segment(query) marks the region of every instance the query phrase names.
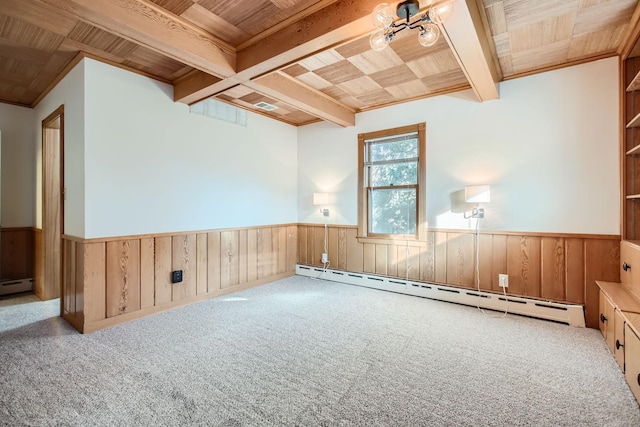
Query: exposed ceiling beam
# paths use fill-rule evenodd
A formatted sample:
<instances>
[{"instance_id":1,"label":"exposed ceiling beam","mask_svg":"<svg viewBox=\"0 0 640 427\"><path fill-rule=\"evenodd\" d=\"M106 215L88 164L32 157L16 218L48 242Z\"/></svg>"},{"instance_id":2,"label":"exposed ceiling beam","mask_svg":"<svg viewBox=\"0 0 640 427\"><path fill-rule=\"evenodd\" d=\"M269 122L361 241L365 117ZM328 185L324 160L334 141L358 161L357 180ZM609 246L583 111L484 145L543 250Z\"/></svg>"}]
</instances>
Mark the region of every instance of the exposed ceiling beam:
<instances>
[{"instance_id":1,"label":"exposed ceiling beam","mask_svg":"<svg viewBox=\"0 0 640 427\"><path fill-rule=\"evenodd\" d=\"M453 12L447 21L441 25L442 31L453 53L471 85L474 92L481 102L494 99L499 99L499 93L497 83L499 79L494 60L491 54L486 33L476 0L455 0Z\"/></svg>"},{"instance_id":2,"label":"exposed ceiling beam","mask_svg":"<svg viewBox=\"0 0 640 427\"><path fill-rule=\"evenodd\" d=\"M232 77L216 81L216 77L210 75L206 73L196 70L179 79L174 82L174 101L184 103L190 105L224 91L240 83L245 82L236 77Z\"/></svg>"},{"instance_id":3,"label":"exposed ceiling beam","mask_svg":"<svg viewBox=\"0 0 640 427\"><path fill-rule=\"evenodd\" d=\"M235 49L211 34L147 0L36 0L57 10L65 12L81 20L125 39L141 45L175 60L210 74L224 78L235 75Z\"/></svg>"},{"instance_id":4,"label":"exposed ceiling beam","mask_svg":"<svg viewBox=\"0 0 640 427\"><path fill-rule=\"evenodd\" d=\"M263 38L237 52L237 79L241 82L247 82L260 75L271 72L328 48L366 34L374 29L370 18L371 12L381 0L344 0L336 2L327 2L325 7ZM212 84L208 89L192 83L187 80L179 81L174 94L174 100L191 104L226 89L224 83ZM204 79L194 74L190 78L201 81ZM198 89L192 93L188 90Z\"/></svg>"},{"instance_id":5,"label":"exposed ceiling beam","mask_svg":"<svg viewBox=\"0 0 640 427\"><path fill-rule=\"evenodd\" d=\"M252 74L257 75L270 71L301 59L317 52L371 32L374 28L370 16L372 11L381 0L344 0L332 4L288 26L266 38L261 39L237 53L237 72L252 70Z\"/></svg>"},{"instance_id":6,"label":"exposed ceiling beam","mask_svg":"<svg viewBox=\"0 0 640 427\"><path fill-rule=\"evenodd\" d=\"M182 102L187 104L191 104L207 97L211 95L207 89L218 83L223 82L230 79L224 80L198 70L195 70L173 82L174 90L174 101ZM234 84L229 82L231 87Z\"/></svg>"},{"instance_id":7,"label":"exposed ceiling beam","mask_svg":"<svg viewBox=\"0 0 640 427\"><path fill-rule=\"evenodd\" d=\"M306 112L324 120L329 121L344 127L355 125L355 110L339 102L319 91L281 72L276 72L262 76L255 80L245 83L245 85L267 96L272 97L288 104L302 111Z\"/></svg>"},{"instance_id":8,"label":"exposed ceiling beam","mask_svg":"<svg viewBox=\"0 0 640 427\"><path fill-rule=\"evenodd\" d=\"M627 59L628 57L638 55L638 51L637 42L640 36L640 1L636 7L629 23L627 31L625 36L617 51L623 60Z\"/></svg>"}]
</instances>

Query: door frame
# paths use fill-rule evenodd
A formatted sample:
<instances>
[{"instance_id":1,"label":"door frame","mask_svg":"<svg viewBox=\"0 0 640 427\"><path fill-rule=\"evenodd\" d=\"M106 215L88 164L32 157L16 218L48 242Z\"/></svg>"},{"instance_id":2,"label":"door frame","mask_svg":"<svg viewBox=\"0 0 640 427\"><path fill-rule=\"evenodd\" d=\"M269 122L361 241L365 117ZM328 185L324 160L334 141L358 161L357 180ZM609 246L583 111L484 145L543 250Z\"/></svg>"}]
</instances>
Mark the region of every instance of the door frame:
<instances>
[{"instance_id":1,"label":"door frame","mask_svg":"<svg viewBox=\"0 0 640 427\"><path fill-rule=\"evenodd\" d=\"M65 197L64 176L64 105L61 105L42 121L42 144L41 149L42 157L42 235L38 243L40 249L36 264L36 278L41 280L41 284L36 284L36 288L40 290L39 298L46 300L60 297L60 314L63 315L64 302L63 279L64 254L62 236L64 232L64 201ZM59 158L59 164L54 166L59 168L59 196L56 200L52 200L47 189L48 180L50 176L47 166L47 159L51 154L51 150L46 148L49 144L58 142ZM60 245L59 250L52 253L44 253L51 237L48 237L51 228L56 226L47 215L48 203L57 203L60 215L59 233L55 233L54 238L59 240ZM48 134L51 129L58 129L58 137L52 142ZM56 281L55 276L59 276Z\"/></svg>"}]
</instances>

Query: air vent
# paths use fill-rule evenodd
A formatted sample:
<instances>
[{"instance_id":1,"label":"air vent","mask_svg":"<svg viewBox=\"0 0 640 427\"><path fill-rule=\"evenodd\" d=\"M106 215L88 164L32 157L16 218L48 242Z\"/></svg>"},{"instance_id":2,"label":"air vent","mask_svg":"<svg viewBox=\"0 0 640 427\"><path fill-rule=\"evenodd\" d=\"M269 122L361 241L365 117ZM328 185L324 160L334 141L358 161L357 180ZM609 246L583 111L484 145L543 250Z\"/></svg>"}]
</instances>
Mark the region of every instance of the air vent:
<instances>
[{"instance_id":1,"label":"air vent","mask_svg":"<svg viewBox=\"0 0 640 427\"><path fill-rule=\"evenodd\" d=\"M256 104L253 105L255 106L266 111L272 111L278 108L277 106L270 104L266 102L260 102Z\"/></svg>"}]
</instances>

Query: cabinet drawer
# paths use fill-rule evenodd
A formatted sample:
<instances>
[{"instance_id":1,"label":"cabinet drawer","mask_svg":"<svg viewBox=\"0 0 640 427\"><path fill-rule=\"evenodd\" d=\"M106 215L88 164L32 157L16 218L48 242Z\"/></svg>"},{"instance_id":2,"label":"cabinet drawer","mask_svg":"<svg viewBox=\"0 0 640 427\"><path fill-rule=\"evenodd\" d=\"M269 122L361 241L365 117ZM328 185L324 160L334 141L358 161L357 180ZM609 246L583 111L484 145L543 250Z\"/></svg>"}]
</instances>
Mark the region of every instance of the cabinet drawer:
<instances>
[{"instance_id":1,"label":"cabinet drawer","mask_svg":"<svg viewBox=\"0 0 640 427\"><path fill-rule=\"evenodd\" d=\"M637 284L640 280L640 247L631 243L623 241L620 247L620 278L622 283L629 288L637 288Z\"/></svg>"},{"instance_id":2,"label":"cabinet drawer","mask_svg":"<svg viewBox=\"0 0 640 427\"><path fill-rule=\"evenodd\" d=\"M625 376L630 388L638 401L640 402L640 340L629 326L625 325L625 348L624 346L625 353L626 365Z\"/></svg>"},{"instance_id":3,"label":"cabinet drawer","mask_svg":"<svg viewBox=\"0 0 640 427\"><path fill-rule=\"evenodd\" d=\"M614 345L613 352L616 360L621 369L624 371L625 367L625 329L624 331L625 323L624 318L619 310L615 310L614 321Z\"/></svg>"},{"instance_id":4,"label":"cabinet drawer","mask_svg":"<svg viewBox=\"0 0 640 427\"><path fill-rule=\"evenodd\" d=\"M599 302L599 321L600 329L612 353L615 353L615 332L614 328L615 324L615 310L613 305L611 302L602 291L600 291Z\"/></svg>"}]
</instances>

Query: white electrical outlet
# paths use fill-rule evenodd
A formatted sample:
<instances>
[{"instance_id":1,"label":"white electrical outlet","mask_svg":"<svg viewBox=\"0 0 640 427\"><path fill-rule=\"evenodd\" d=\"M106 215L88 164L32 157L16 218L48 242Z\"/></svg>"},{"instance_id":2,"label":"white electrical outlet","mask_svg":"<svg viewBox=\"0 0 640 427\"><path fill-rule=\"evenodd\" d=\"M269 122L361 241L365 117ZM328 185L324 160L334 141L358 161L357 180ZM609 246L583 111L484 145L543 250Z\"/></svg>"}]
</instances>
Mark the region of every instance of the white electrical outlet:
<instances>
[{"instance_id":1,"label":"white electrical outlet","mask_svg":"<svg viewBox=\"0 0 640 427\"><path fill-rule=\"evenodd\" d=\"M503 288L508 288L508 275L506 274L499 274L499 286Z\"/></svg>"},{"instance_id":2,"label":"white electrical outlet","mask_svg":"<svg viewBox=\"0 0 640 427\"><path fill-rule=\"evenodd\" d=\"M324 265L325 264L328 262L328 255L327 253L323 253L322 256L321 261Z\"/></svg>"}]
</instances>

